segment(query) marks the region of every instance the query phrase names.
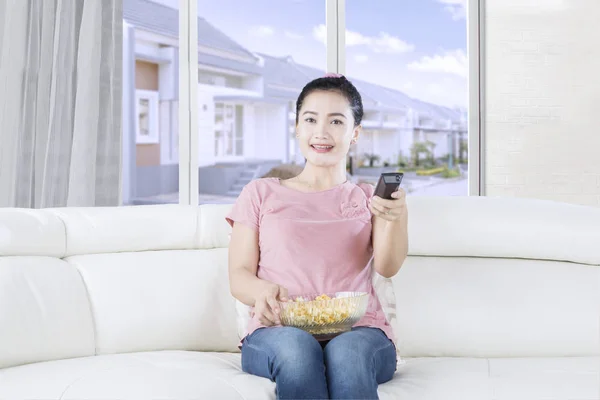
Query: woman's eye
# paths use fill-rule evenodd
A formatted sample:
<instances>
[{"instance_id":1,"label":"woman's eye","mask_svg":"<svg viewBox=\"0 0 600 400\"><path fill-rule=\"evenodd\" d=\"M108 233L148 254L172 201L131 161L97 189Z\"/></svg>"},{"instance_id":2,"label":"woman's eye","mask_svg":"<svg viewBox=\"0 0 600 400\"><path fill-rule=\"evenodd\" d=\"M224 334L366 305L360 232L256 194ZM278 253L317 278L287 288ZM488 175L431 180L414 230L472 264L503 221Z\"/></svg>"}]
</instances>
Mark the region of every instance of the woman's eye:
<instances>
[{"instance_id":1,"label":"woman's eye","mask_svg":"<svg viewBox=\"0 0 600 400\"><path fill-rule=\"evenodd\" d=\"M306 118L305 121L311 123L315 122L315 119L310 117L308 118Z\"/></svg>"},{"instance_id":2,"label":"woman's eye","mask_svg":"<svg viewBox=\"0 0 600 400\"><path fill-rule=\"evenodd\" d=\"M343 124L343 121L338 119L336 119L332 121L332 123L337 124Z\"/></svg>"}]
</instances>

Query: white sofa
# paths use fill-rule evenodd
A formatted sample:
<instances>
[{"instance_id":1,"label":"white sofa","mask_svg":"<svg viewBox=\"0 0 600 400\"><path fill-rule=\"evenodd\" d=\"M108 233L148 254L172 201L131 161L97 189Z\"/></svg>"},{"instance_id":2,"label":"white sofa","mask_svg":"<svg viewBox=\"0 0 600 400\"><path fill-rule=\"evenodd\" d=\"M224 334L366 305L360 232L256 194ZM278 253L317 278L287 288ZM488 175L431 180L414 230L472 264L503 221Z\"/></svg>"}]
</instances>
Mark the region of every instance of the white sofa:
<instances>
[{"instance_id":1,"label":"white sofa","mask_svg":"<svg viewBox=\"0 0 600 400\"><path fill-rule=\"evenodd\" d=\"M275 399L273 382L241 372L235 302L229 293L227 271L228 227L224 220L229 205L185 207L173 205L112 208L0 209L0 399ZM410 227L410 256L393 281L397 300L396 331L405 363L400 365L393 380L379 387L380 398L418 400L557 399L600 400L600 209L542 201L475 197L409 197Z\"/></svg>"}]
</instances>

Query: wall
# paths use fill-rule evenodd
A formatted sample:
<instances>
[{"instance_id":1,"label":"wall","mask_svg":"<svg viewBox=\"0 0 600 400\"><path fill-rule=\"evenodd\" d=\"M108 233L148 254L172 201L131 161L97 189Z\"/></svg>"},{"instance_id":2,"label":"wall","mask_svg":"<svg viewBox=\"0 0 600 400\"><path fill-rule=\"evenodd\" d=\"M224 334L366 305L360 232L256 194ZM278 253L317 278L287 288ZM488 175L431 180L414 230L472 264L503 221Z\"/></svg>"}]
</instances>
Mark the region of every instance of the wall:
<instances>
[{"instance_id":1,"label":"wall","mask_svg":"<svg viewBox=\"0 0 600 400\"><path fill-rule=\"evenodd\" d=\"M380 130L374 132L374 148L376 149L376 153L380 156L380 163L382 164L386 161L393 165L397 163L398 159L398 154L400 150L400 143L404 135L408 135L408 132L400 130Z\"/></svg>"},{"instance_id":2,"label":"wall","mask_svg":"<svg viewBox=\"0 0 600 400\"><path fill-rule=\"evenodd\" d=\"M255 118L256 112L254 103L244 103L243 106L242 125L243 145L242 143L243 156L247 159L250 153L248 150L256 146L255 131ZM237 131L238 127L236 125L235 130ZM236 152L238 150L236 147Z\"/></svg>"},{"instance_id":3,"label":"wall","mask_svg":"<svg viewBox=\"0 0 600 400\"><path fill-rule=\"evenodd\" d=\"M598 105L600 101L600 45L600 0L486 0L484 10L484 111L484 165L485 195L538 198L596 206L600 206L600 133L598 129Z\"/></svg>"},{"instance_id":4,"label":"wall","mask_svg":"<svg viewBox=\"0 0 600 400\"><path fill-rule=\"evenodd\" d=\"M179 190L179 168L178 164L173 164L169 165L157 165L140 167L136 168L136 204L140 204L139 199L144 197L155 196L163 194L177 193Z\"/></svg>"},{"instance_id":5,"label":"wall","mask_svg":"<svg viewBox=\"0 0 600 400\"><path fill-rule=\"evenodd\" d=\"M212 93L206 91L204 85L198 85L198 128L199 132L198 141L198 162L200 167L204 167L214 165L215 161L215 105Z\"/></svg>"},{"instance_id":6,"label":"wall","mask_svg":"<svg viewBox=\"0 0 600 400\"><path fill-rule=\"evenodd\" d=\"M278 160L282 162L287 162L289 150L289 140L287 108L282 104L257 104L254 108L254 120L251 126L255 129L253 135L249 136L253 138L252 143L248 143L246 147L247 151L247 158L263 160Z\"/></svg>"},{"instance_id":7,"label":"wall","mask_svg":"<svg viewBox=\"0 0 600 400\"><path fill-rule=\"evenodd\" d=\"M365 157L365 154L373 154L374 150L374 130L368 130L366 129L361 132L356 144L354 154L360 164L361 159L366 165L368 162Z\"/></svg>"},{"instance_id":8,"label":"wall","mask_svg":"<svg viewBox=\"0 0 600 400\"><path fill-rule=\"evenodd\" d=\"M447 132L424 132L425 140L435 143L434 144L434 148L433 152L435 158L443 157L449 154L450 150L448 134Z\"/></svg>"},{"instance_id":9,"label":"wall","mask_svg":"<svg viewBox=\"0 0 600 400\"><path fill-rule=\"evenodd\" d=\"M225 195L232 187L232 186L246 168L244 164L237 165L229 165L207 166L199 168L199 189L200 193L205 194Z\"/></svg>"}]
</instances>

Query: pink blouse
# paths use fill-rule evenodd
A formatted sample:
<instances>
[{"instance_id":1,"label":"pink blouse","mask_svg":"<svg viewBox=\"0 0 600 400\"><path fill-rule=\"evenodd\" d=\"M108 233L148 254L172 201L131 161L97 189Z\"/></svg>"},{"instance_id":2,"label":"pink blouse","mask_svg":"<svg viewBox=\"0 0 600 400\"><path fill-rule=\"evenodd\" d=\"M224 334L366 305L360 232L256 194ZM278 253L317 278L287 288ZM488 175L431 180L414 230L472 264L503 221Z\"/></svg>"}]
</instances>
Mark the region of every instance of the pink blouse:
<instances>
[{"instance_id":1,"label":"pink blouse","mask_svg":"<svg viewBox=\"0 0 600 400\"><path fill-rule=\"evenodd\" d=\"M355 326L366 326L379 328L394 342L393 333L372 285L372 261L373 251L371 242L372 222L368 204L373 194L373 186L366 184L360 186L347 182L327 190L307 193L283 186L277 178L265 178L255 180L246 185L226 219L229 224L240 223L258 231L260 254L257 273L258 278L275 283L287 288L290 296L309 294L331 293L347 291L359 291L371 293L366 314ZM263 326L254 316L248 324L246 335Z\"/></svg>"}]
</instances>

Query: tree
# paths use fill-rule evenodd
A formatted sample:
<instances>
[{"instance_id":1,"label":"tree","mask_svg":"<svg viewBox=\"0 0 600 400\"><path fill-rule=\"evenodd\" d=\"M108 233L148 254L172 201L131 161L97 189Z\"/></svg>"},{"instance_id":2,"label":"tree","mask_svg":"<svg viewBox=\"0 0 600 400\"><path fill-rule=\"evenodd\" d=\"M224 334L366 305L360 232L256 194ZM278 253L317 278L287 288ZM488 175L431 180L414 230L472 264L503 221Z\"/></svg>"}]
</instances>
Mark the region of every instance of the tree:
<instances>
[{"instance_id":1,"label":"tree","mask_svg":"<svg viewBox=\"0 0 600 400\"><path fill-rule=\"evenodd\" d=\"M467 162L468 152L468 144L467 140L461 139L459 142L459 163L465 163Z\"/></svg>"},{"instance_id":2,"label":"tree","mask_svg":"<svg viewBox=\"0 0 600 400\"><path fill-rule=\"evenodd\" d=\"M412 162L415 166L419 166L421 158L420 155L423 154L425 155L425 158L431 158L433 154L429 147L431 142L414 142L411 148L411 152Z\"/></svg>"},{"instance_id":3,"label":"tree","mask_svg":"<svg viewBox=\"0 0 600 400\"><path fill-rule=\"evenodd\" d=\"M375 163L380 160L380 156L375 154L369 154L367 153L363 156L367 159L369 163L369 167L374 167Z\"/></svg>"}]
</instances>

